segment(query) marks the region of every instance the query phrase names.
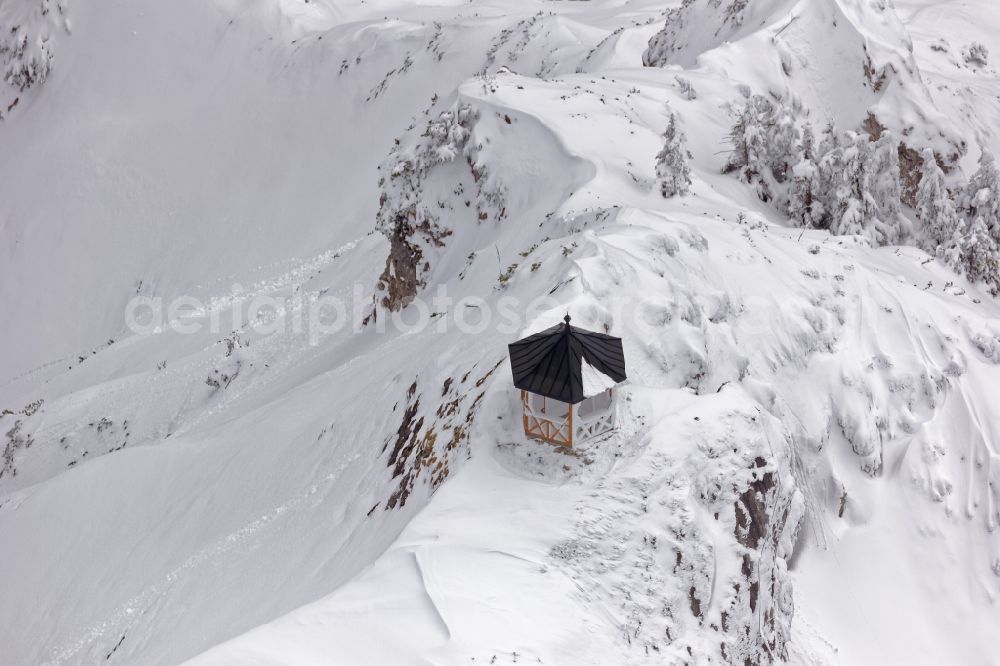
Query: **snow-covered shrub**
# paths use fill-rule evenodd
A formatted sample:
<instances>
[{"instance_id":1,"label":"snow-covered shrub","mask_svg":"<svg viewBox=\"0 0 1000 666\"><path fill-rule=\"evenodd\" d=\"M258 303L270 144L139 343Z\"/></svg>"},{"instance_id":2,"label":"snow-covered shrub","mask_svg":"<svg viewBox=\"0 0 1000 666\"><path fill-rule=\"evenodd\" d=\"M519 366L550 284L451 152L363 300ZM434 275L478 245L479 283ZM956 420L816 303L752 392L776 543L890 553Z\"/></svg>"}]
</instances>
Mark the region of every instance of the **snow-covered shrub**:
<instances>
[{"instance_id":1,"label":"snow-covered shrub","mask_svg":"<svg viewBox=\"0 0 1000 666\"><path fill-rule=\"evenodd\" d=\"M29 448L33 442L32 435L22 432L23 421L17 419L14 423L12 428L5 433L6 440L2 457L2 465L0 465L0 477L9 474L13 476L17 476L17 469L15 465L15 455L18 449L22 449Z\"/></svg>"},{"instance_id":2,"label":"snow-covered shrub","mask_svg":"<svg viewBox=\"0 0 1000 666\"><path fill-rule=\"evenodd\" d=\"M671 113L664 135L664 146L658 154L656 160L656 175L659 180L661 193L664 198L687 194L691 183L690 170L686 160L691 157L686 147L686 138L682 130L677 126L675 113Z\"/></svg>"},{"instance_id":3,"label":"snow-covered shrub","mask_svg":"<svg viewBox=\"0 0 1000 666\"><path fill-rule=\"evenodd\" d=\"M51 72L54 60L54 26L58 21L64 30L69 31L65 0L44 0L28 2L14 0L0 5L0 75L5 83L13 89L13 96L9 99L5 96L0 96L4 108L11 108L16 105L20 94L45 81Z\"/></svg>"},{"instance_id":4,"label":"snow-covered shrub","mask_svg":"<svg viewBox=\"0 0 1000 666\"><path fill-rule=\"evenodd\" d=\"M679 91L684 98L689 101L697 99L697 92L689 80L680 76L676 76L675 78Z\"/></svg>"},{"instance_id":5,"label":"snow-covered shrub","mask_svg":"<svg viewBox=\"0 0 1000 666\"><path fill-rule=\"evenodd\" d=\"M424 275L430 267L426 255L429 248L442 247L444 238L451 234L451 230L440 225L438 217L424 199L424 183L432 169L463 157L470 166L472 178L478 182L483 170L474 166L474 146L469 140L479 113L469 105L456 105L429 121L425 130L411 145L397 146L380 168L389 174L380 180L380 206L376 216L376 228L390 239L390 253L378 285L384 293L381 304L390 309L400 309L412 300L418 288L424 285Z\"/></svg>"},{"instance_id":6,"label":"snow-covered shrub","mask_svg":"<svg viewBox=\"0 0 1000 666\"><path fill-rule=\"evenodd\" d=\"M988 63L988 49L981 43L975 42L965 45L962 49L962 56L965 63L977 67L985 67Z\"/></svg>"},{"instance_id":7,"label":"snow-covered shrub","mask_svg":"<svg viewBox=\"0 0 1000 666\"><path fill-rule=\"evenodd\" d=\"M35 84L43 82L50 72L53 56L48 39L40 37L30 40L27 31L19 27L12 30L12 37L6 40L0 37L0 54L4 57L5 63L4 78L5 82L16 88L19 92L23 92Z\"/></svg>"}]
</instances>

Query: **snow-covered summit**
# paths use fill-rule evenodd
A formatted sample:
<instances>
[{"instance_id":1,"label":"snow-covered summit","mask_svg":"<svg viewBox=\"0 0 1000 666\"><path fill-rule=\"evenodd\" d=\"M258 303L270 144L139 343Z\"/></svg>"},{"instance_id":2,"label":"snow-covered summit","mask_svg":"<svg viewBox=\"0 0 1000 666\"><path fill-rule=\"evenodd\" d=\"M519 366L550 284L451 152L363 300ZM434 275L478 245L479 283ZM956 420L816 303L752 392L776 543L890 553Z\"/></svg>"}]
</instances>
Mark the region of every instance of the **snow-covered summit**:
<instances>
[{"instance_id":1,"label":"snow-covered summit","mask_svg":"<svg viewBox=\"0 0 1000 666\"><path fill-rule=\"evenodd\" d=\"M993 215L983 148L999 149L995 20L989 2L740 0L424 3L293 0L59 3L73 27L28 1L0 6L0 33L45 32L52 66L0 120L0 435L0 638L6 664L300 664L993 663L1000 588L1000 421L992 402L1000 383L1000 308L987 290L916 246L933 206L955 189L953 219ZM558 322L568 310L581 326L623 338L629 381L615 391L615 430L568 453L527 439L506 356L508 342ZM876 212L913 233L873 240L809 227L775 203L811 175L848 212ZM753 151L769 136L802 136L803 123L814 125L832 162L807 157L783 166ZM935 190L916 210L902 200L909 153L941 156ZM748 159L731 169L734 124L765 108L790 131L742 135ZM833 164L860 165L856 181L821 183ZM153 320L126 327L123 315L138 297ZM684 165L683 188L661 186ZM882 131L902 146L894 164Z\"/></svg>"}]
</instances>

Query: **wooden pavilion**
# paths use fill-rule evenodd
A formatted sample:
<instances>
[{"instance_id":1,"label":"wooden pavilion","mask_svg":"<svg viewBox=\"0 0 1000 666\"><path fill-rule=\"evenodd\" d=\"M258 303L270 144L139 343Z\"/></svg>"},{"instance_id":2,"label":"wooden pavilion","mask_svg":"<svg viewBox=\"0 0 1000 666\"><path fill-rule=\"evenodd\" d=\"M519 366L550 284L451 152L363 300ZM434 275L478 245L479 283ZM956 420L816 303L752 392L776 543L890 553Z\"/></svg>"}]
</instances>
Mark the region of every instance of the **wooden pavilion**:
<instances>
[{"instance_id":1,"label":"wooden pavilion","mask_svg":"<svg viewBox=\"0 0 1000 666\"><path fill-rule=\"evenodd\" d=\"M567 314L563 323L510 344L509 349L514 384L521 392L524 431L528 437L571 448L577 442L604 433L614 428L613 387L627 378L621 338L570 326L571 317Z\"/></svg>"}]
</instances>

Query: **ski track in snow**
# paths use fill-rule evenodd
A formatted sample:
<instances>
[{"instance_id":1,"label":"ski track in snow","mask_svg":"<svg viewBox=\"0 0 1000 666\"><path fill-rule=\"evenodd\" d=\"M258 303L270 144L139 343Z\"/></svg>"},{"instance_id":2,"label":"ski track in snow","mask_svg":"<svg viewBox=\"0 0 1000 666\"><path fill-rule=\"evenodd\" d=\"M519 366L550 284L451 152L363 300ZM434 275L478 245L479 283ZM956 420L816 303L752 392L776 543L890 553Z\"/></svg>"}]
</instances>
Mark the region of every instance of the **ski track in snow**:
<instances>
[{"instance_id":1,"label":"ski track in snow","mask_svg":"<svg viewBox=\"0 0 1000 666\"><path fill-rule=\"evenodd\" d=\"M154 608L158 600L167 595L175 583L209 561L216 560L237 548L245 548L252 539L259 537L261 532L270 528L289 513L297 510L321 489L321 484L314 484L257 519L194 553L161 580L144 589L138 594L122 604L109 616L83 630L77 638L50 650L51 656L43 663L47 666L67 663L83 649L109 636L127 635L129 629ZM329 484L338 478L338 473L331 473L326 476L322 483Z\"/></svg>"}]
</instances>

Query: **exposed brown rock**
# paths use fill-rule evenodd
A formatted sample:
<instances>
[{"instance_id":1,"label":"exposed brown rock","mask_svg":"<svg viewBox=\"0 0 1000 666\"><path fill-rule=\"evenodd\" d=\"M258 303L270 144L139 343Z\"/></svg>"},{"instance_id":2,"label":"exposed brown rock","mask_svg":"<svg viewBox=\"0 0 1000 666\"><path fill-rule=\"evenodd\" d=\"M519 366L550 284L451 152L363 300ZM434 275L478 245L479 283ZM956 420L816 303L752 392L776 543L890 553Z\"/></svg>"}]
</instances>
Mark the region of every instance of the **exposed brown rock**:
<instances>
[{"instance_id":1,"label":"exposed brown rock","mask_svg":"<svg viewBox=\"0 0 1000 666\"><path fill-rule=\"evenodd\" d=\"M696 589L692 586L689 591L689 599L691 611L694 616L700 618L702 617L701 606L701 602L696 595Z\"/></svg>"},{"instance_id":2,"label":"exposed brown rock","mask_svg":"<svg viewBox=\"0 0 1000 666\"><path fill-rule=\"evenodd\" d=\"M914 208L917 203L917 193L919 189L923 164L923 159L920 150L911 147L906 144L905 140L901 140L898 145L898 157L900 173L901 195L901 202ZM869 113L863 122L862 127L874 142L879 140L886 128L873 114ZM951 155L946 159L935 151L935 159L941 169L946 173L950 172L954 163L961 157L957 154ZM901 132L904 138L910 133L905 129Z\"/></svg>"},{"instance_id":3,"label":"exposed brown rock","mask_svg":"<svg viewBox=\"0 0 1000 666\"><path fill-rule=\"evenodd\" d=\"M390 249L385 268L379 278L378 287L384 294L381 302L383 306L391 310L400 310L411 302L419 289L426 285L423 276L427 270L428 263L420 264L424 254L421 242L440 247L444 245L443 239L451 234L450 230L437 228L428 221L416 223L416 210L412 207L396 213L390 239Z\"/></svg>"},{"instance_id":4,"label":"exposed brown rock","mask_svg":"<svg viewBox=\"0 0 1000 666\"><path fill-rule=\"evenodd\" d=\"M774 471L766 470L767 462L758 456L754 462L753 480L748 488L740 494L735 504L735 536L738 542L748 550L742 555L741 572L747 581L748 602L751 613L757 613L760 604L761 582L765 583L770 594L771 603L764 603L764 611L759 617L762 629L760 639L762 652L769 657L768 663L783 660L786 650L785 639L780 631L776 631L776 620L773 608L773 601L778 584L774 567L766 568L764 575L770 578L762 582L761 560L774 556L774 550L788 516L787 506L780 509L777 515L770 514L781 504L778 500L779 491Z\"/></svg>"},{"instance_id":5,"label":"exposed brown rock","mask_svg":"<svg viewBox=\"0 0 1000 666\"><path fill-rule=\"evenodd\" d=\"M386 510L404 506L412 490L422 478L433 490L445 480L450 472L450 464L455 461L456 451L468 442L472 425L485 391L474 393L471 386L466 385L472 372L465 372L460 383L450 376L443 381L441 401L429 411L422 408L418 384L415 380L406 392L406 404L397 433L386 440L383 452L392 444L387 463L392 470L392 477L400 482L385 503ZM502 363L502 359L474 383L477 388L488 379Z\"/></svg>"}]
</instances>

